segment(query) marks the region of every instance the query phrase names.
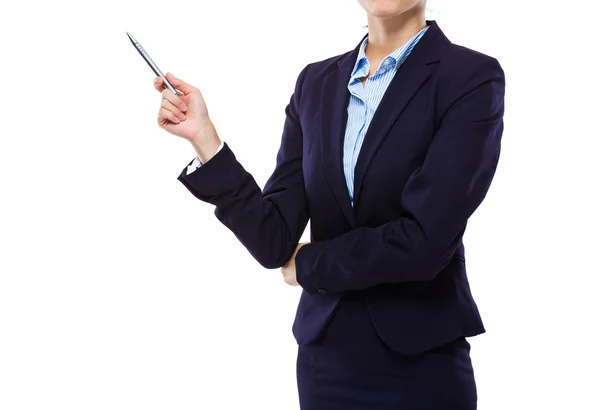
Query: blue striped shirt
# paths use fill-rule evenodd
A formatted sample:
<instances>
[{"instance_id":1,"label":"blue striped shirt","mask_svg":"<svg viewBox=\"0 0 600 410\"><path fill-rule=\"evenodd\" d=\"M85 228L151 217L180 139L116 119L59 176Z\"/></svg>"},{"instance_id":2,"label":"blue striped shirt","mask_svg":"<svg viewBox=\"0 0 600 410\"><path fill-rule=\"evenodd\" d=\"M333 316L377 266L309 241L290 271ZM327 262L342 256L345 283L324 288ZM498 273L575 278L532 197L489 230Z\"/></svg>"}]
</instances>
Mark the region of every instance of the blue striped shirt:
<instances>
[{"instance_id":1,"label":"blue striped shirt","mask_svg":"<svg viewBox=\"0 0 600 410\"><path fill-rule=\"evenodd\" d=\"M391 53L381 62L377 70L372 76L368 77L364 86L361 81L361 77L368 76L370 66L365 53L368 37L364 39L361 44L355 65L348 84L348 88L351 94L347 110L348 118L345 133L343 149L343 165L345 177L352 204L354 203L353 193L354 189L354 171L360 149L370 123L383 96L399 67L406 59L417 43L429 27L427 26L414 36L402 46Z\"/></svg>"}]
</instances>

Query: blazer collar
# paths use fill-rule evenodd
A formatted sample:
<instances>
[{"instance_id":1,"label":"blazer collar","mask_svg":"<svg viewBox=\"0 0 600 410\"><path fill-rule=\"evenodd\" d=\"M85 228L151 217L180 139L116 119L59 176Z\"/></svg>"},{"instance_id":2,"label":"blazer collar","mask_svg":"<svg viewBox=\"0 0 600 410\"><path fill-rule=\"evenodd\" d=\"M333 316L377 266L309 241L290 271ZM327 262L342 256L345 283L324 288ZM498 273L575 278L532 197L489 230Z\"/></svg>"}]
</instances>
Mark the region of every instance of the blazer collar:
<instances>
[{"instance_id":1,"label":"blazer collar","mask_svg":"<svg viewBox=\"0 0 600 410\"><path fill-rule=\"evenodd\" d=\"M321 154L326 176L331 188L342 211L352 228L356 227L356 213L359 206L361 189L367 169L378 148L387 135L391 127L416 92L431 76L429 65L438 61L443 50L450 42L434 20L427 20L429 28L400 67L386 90L369 126L359 153L354 173L354 208L351 204L343 172L343 144L347 119L347 110L350 94L347 85L352 73L362 43L368 34L364 35L353 50L341 56L336 63L331 65L324 79L321 98Z\"/></svg>"}]
</instances>

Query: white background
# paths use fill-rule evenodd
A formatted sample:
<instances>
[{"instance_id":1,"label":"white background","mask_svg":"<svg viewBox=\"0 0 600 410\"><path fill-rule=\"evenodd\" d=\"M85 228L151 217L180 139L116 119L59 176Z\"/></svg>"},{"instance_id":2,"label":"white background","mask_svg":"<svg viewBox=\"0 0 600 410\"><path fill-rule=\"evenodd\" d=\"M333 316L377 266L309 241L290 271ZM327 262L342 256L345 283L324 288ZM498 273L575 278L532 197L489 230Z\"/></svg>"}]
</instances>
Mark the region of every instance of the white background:
<instances>
[{"instance_id":1,"label":"white background","mask_svg":"<svg viewBox=\"0 0 600 410\"><path fill-rule=\"evenodd\" d=\"M139 40L164 72L170 71L202 90L219 134L262 187L273 170L283 128L284 110L300 70L307 64L354 49L365 32L366 14L355 0L247 1L3 2L0 21L2 95L0 102L0 409L282 409L298 409L295 375L296 345L290 330L301 288L285 286L279 270L264 270L213 214L214 207L195 199L176 178L195 154L189 143L162 130L154 122L161 98L151 85L154 75L126 38L126 29ZM430 1L431 14L452 41L498 58L505 70L507 85L503 150L497 174L487 198L471 219L465 238L470 283L488 332L471 340L481 409L599 409L598 257L599 252L598 149L598 37L593 14L584 2L500 1Z\"/></svg>"}]
</instances>

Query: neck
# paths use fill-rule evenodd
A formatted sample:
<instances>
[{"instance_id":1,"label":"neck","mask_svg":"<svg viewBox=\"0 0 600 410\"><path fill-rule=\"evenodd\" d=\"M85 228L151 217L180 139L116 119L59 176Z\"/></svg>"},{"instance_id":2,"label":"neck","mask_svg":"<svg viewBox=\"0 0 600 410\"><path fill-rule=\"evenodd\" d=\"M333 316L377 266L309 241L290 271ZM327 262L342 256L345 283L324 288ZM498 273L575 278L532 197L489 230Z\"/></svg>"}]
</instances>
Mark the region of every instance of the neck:
<instances>
[{"instance_id":1,"label":"neck","mask_svg":"<svg viewBox=\"0 0 600 410\"><path fill-rule=\"evenodd\" d=\"M426 26L425 13L425 2L421 2L411 9L397 16L389 17L378 17L368 14L368 40L365 52L368 54L368 58L379 59L383 58L404 44L417 33Z\"/></svg>"}]
</instances>

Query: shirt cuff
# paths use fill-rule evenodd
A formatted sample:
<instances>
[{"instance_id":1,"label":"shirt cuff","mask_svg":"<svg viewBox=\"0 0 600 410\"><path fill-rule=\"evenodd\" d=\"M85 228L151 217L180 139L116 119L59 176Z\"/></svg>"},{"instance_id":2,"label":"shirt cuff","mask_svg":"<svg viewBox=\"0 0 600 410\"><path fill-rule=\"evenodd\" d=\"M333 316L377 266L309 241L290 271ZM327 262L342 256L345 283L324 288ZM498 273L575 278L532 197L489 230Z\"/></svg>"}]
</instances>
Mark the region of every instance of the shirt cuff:
<instances>
[{"instance_id":1,"label":"shirt cuff","mask_svg":"<svg viewBox=\"0 0 600 410\"><path fill-rule=\"evenodd\" d=\"M189 166L188 164L186 175L190 174L200 167L202 164L199 160L197 156L196 156L193 161ZM223 147L224 145L224 141L221 141L221 143L215 154L219 152Z\"/></svg>"}]
</instances>

